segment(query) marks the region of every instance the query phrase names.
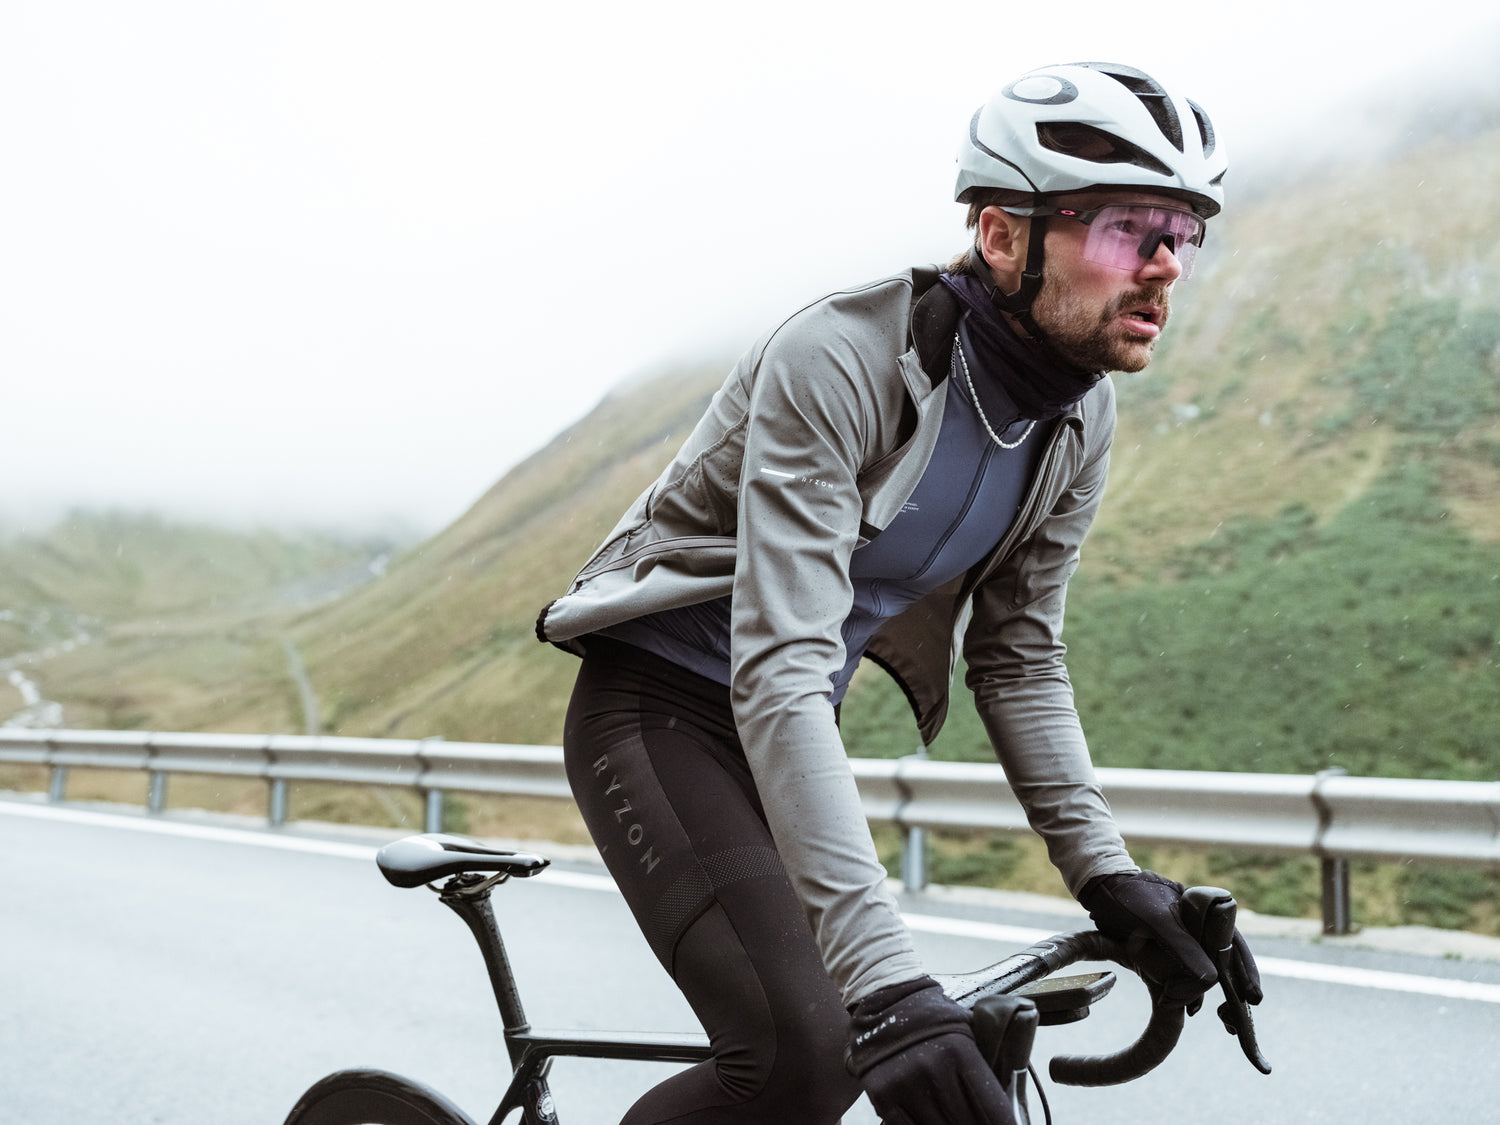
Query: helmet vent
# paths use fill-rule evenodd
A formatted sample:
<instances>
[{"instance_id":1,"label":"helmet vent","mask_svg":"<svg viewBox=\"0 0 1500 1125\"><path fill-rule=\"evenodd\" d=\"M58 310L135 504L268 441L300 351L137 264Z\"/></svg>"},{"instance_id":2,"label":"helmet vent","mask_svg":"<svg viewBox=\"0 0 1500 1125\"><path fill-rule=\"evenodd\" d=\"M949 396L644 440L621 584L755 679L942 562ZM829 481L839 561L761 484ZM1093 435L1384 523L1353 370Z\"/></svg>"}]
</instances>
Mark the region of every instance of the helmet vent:
<instances>
[{"instance_id":1,"label":"helmet vent","mask_svg":"<svg viewBox=\"0 0 1500 1125\"><path fill-rule=\"evenodd\" d=\"M1101 164L1129 164L1144 168L1170 178L1173 174L1170 168L1146 151L1127 141L1095 127L1081 122L1041 122L1036 125L1038 141L1046 149L1078 159Z\"/></svg>"},{"instance_id":2,"label":"helmet vent","mask_svg":"<svg viewBox=\"0 0 1500 1125\"><path fill-rule=\"evenodd\" d=\"M1216 146L1216 139L1212 123L1201 107L1189 99L1188 104L1193 112L1198 127L1204 158L1208 157L1214 150Z\"/></svg>"},{"instance_id":3,"label":"helmet vent","mask_svg":"<svg viewBox=\"0 0 1500 1125\"><path fill-rule=\"evenodd\" d=\"M1154 78L1142 71L1125 65L1102 63L1084 63L1078 64L1098 71L1119 82L1134 94L1153 119L1161 132L1180 153L1185 149L1181 122L1166 91Z\"/></svg>"}]
</instances>

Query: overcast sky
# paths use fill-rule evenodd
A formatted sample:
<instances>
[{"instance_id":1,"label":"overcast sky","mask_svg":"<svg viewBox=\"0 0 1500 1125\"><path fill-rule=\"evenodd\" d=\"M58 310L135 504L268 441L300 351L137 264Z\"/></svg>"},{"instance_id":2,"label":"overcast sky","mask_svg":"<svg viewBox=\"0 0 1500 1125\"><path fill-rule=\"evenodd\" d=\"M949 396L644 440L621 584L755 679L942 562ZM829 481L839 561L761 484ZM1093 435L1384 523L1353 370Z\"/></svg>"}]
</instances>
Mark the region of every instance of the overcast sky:
<instances>
[{"instance_id":1,"label":"overcast sky","mask_svg":"<svg viewBox=\"0 0 1500 1125\"><path fill-rule=\"evenodd\" d=\"M728 359L773 319L820 291L946 256L962 242L961 208L951 203L954 154L972 111L998 86L1032 66L1082 58L1130 62L1178 85L1210 112L1233 157L1286 127L1301 136L1319 109L1417 61L1443 59L1497 29L1489 0L1311 0L1038 6L983 3L545 3L457 0L8 0L0 17L0 520L34 527L62 505L121 506L234 521L437 530L623 378L685 361Z\"/></svg>"}]
</instances>

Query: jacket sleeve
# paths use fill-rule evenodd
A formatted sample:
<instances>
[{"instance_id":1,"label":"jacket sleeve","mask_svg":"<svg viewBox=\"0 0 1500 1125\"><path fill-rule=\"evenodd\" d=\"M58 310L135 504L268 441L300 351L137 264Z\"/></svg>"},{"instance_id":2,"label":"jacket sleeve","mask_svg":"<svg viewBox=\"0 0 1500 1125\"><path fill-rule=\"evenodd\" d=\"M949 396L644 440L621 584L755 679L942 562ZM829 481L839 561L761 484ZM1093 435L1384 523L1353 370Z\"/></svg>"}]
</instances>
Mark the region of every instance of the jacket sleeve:
<instances>
[{"instance_id":1,"label":"jacket sleeve","mask_svg":"<svg viewBox=\"0 0 1500 1125\"><path fill-rule=\"evenodd\" d=\"M1062 632L1067 585L1078 563L1081 545L1100 504L1107 474L1110 425L1034 534L975 591L972 618L965 635L966 680L998 757L1033 829L1045 840L1052 861L1075 897L1087 881L1098 875L1139 870L1129 856L1096 777L1082 729L1064 659Z\"/></svg>"},{"instance_id":2,"label":"jacket sleeve","mask_svg":"<svg viewBox=\"0 0 1500 1125\"><path fill-rule=\"evenodd\" d=\"M731 637L732 697L736 721L772 833L833 980L850 1002L882 986L918 977L923 972L885 881L830 704L831 676L846 659L841 630L852 603L849 563L862 518L857 476L873 421L855 383L864 377L850 349L804 337L765 354L752 393L740 485L738 538Z\"/></svg>"}]
</instances>

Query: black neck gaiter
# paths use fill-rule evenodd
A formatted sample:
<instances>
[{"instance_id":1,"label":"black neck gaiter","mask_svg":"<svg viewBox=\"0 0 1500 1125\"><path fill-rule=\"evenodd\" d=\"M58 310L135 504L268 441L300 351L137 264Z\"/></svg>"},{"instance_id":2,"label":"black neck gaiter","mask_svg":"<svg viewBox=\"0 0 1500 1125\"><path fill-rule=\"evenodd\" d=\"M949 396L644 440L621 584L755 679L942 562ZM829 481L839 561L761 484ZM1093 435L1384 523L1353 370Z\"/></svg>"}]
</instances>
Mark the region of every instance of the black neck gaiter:
<instances>
[{"instance_id":1,"label":"black neck gaiter","mask_svg":"<svg viewBox=\"0 0 1500 1125\"><path fill-rule=\"evenodd\" d=\"M1105 373L1087 370L1067 362L1042 340L1021 338L993 302L985 285L970 272L955 274L944 272L940 278L969 311L967 330L978 354L971 357L985 375L999 381L1020 410L1022 417L1041 420L1058 417L1083 398Z\"/></svg>"}]
</instances>

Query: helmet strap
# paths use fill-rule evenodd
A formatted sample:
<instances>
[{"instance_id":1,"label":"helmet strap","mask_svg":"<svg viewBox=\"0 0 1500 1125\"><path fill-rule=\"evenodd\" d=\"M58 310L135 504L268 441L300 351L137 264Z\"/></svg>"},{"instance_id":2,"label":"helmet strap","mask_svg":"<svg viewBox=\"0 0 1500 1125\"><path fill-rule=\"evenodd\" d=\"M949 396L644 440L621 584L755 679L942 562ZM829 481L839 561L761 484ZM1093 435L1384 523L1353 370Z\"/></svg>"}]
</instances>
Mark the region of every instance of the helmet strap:
<instances>
[{"instance_id":1,"label":"helmet strap","mask_svg":"<svg viewBox=\"0 0 1500 1125\"><path fill-rule=\"evenodd\" d=\"M974 251L990 274L990 281L986 286L991 300L997 308L1014 319L1028 336L1040 342L1045 337L1031 315L1031 307L1043 284L1045 228L1045 216L1032 216L1027 256L1019 287L1015 293L1005 294L993 280L993 274L977 243Z\"/></svg>"},{"instance_id":2,"label":"helmet strap","mask_svg":"<svg viewBox=\"0 0 1500 1125\"><path fill-rule=\"evenodd\" d=\"M1085 370L1058 354L1046 334L1036 322L1032 314L1032 306L1042 287L1044 266L1045 216L1031 216L1031 227L1026 260L1019 288L1015 293L1005 294L994 281L992 271L977 242L973 252L984 265L989 279L980 278L994 306L1014 321L1034 350L1060 370L1080 372ZM1103 372L1088 372L1095 379L1103 377Z\"/></svg>"}]
</instances>

